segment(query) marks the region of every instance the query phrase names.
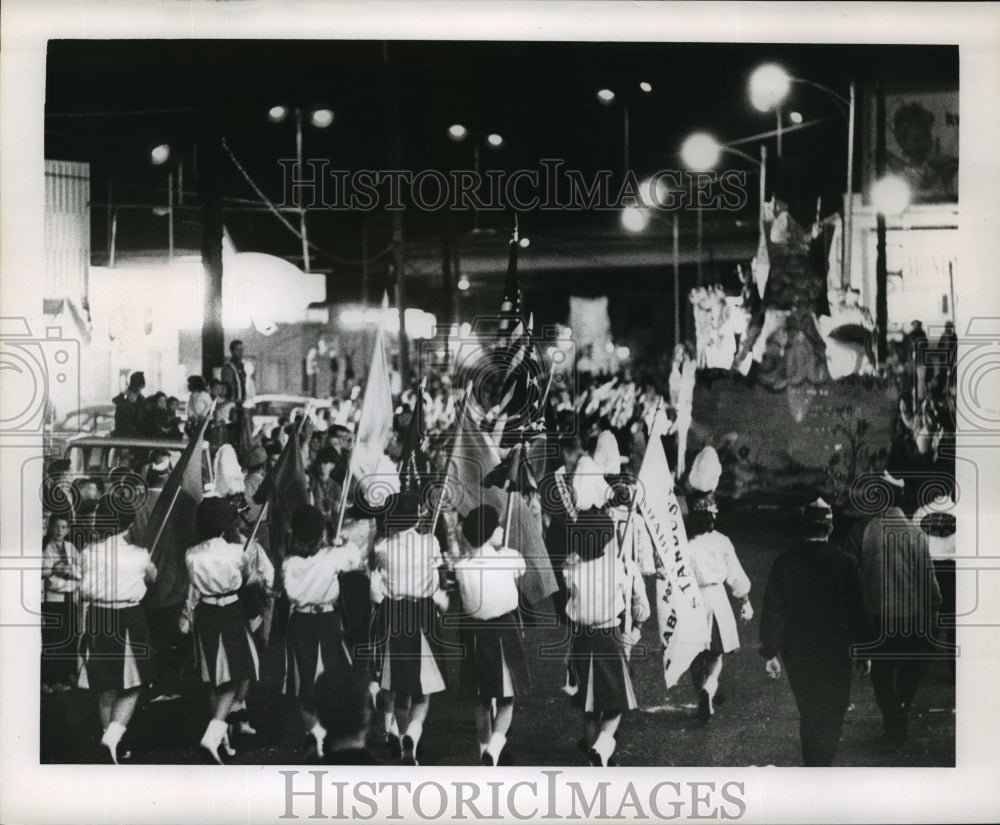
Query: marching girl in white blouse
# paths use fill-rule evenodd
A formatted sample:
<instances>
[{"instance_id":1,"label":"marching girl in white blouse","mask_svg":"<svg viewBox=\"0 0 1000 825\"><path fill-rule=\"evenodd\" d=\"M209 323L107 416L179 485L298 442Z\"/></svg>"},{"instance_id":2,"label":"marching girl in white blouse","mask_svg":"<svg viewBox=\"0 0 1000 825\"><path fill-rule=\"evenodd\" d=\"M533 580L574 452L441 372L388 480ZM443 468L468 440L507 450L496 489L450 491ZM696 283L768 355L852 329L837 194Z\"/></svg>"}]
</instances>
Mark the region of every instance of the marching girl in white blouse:
<instances>
[{"instance_id":1,"label":"marching girl in white blouse","mask_svg":"<svg viewBox=\"0 0 1000 825\"><path fill-rule=\"evenodd\" d=\"M395 738L402 728L403 734L398 744L404 764L417 765L417 748L429 707L430 695L446 689L441 666L437 661L431 642L441 638L434 633L437 620L435 609L447 610L448 596L440 587L439 569L443 563L438 541L434 535L418 532L420 495L409 493L389 495L384 513L379 519L383 538L375 544L374 551L384 593L385 653L381 670L382 699L386 718L387 744L394 753ZM405 718L405 727L399 724Z\"/></svg>"},{"instance_id":2,"label":"marching girl in white blouse","mask_svg":"<svg viewBox=\"0 0 1000 825\"><path fill-rule=\"evenodd\" d=\"M346 643L339 605L340 592L339 573L362 569L364 562L362 550L354 544L327 545L324 541L325 521L323 513L315 506L304 506L295 511L291 519L292 541L282 567L282 580L291 607L287 627L285 692L297 696L305 729L315 739L317 754L323 757L326 732L317 720L315 688L316 680L326 670L352 667L352 658Z\"/></svg>"},{"instance_id":3,"label":"marching girl in white blouse","mask_svg":"<svg viewBox=\"0 0 1000 825\"><path fill-rule=\"evenodd\" d=\"M118 765L118 746L137 705L140 689L154 680L155 673L151 639L145 613L140 604L148 585L155 581L156 571L147 550L128 541L128 531L118 532L119 527L99 528L98 539L83 550L81 561L81 595L87 604L85 624L80 650L81 657L79 686L97 691L99 710L103 731L101 743L108 751L112 762ZM126 751L120 758L129 758Z\"/></svg>"},{"instance_id":4,"label":"marching girl in white blouse","mask_svg":"<svg viewBox=\"0 0 1000 825\"><path fill-rule=\"evenodd\" d=\"M259 677L259 660L238 591L252 576L252 560L250 554L244 553L242 543L226 541L224 534L232 530L236 519L236 511L228 501L218 498L205 498L196 511L196 526L203 541L187 550L185 559L191 586L186 615L181 620L181 632L189 632L192 609L196 646L202 679L211 686L210 703L212 717L199 745L216 763L223 764L218 749L224 744L228 755L236 753L229 746L227 716L231 711L237 692L245 690L247 681Z\"/></svg>"}]
</instances>

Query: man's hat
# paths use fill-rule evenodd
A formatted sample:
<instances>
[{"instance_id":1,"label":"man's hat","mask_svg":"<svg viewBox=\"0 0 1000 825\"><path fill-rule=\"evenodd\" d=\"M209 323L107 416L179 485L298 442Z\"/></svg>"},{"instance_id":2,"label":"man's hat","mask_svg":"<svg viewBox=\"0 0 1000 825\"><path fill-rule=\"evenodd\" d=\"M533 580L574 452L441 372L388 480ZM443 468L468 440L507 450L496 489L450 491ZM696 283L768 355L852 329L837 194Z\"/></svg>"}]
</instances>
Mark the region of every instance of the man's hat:
<instances>
[{"instance_id":1,"label":"man's hat","mask_svg":"<svg viewBox=\"0 0 1000 825\"><path fill-rule=\"evenodd\" d=\"M805 523L810 524L817 524L827 522L832 522L833 518L832 508L825 500L820 497L803 507L803 518Z\"/></svg>"},{"instance_id":2,"label":"man's hat","mask_svg":"<svg viewBox=\"0 0 1000 825\"><path fill-rule=\"evenodd\" d=\"M298 540L305 543L313 543L322 537L325 527L325 522L322 512L314 506L307 505L298 508L292 515L291 524L291 529L294 537Z\"/></svg>"},{"instance_id":3,"label":"man's hat","mask_svg":"<svg viewBox=\"0 0 1000 825\"><path fill-rule=\"evenodd\" d=\"M487 504L475 508L469 512L462 524L463 535L472 547L479 547L486 543L496 530L500 523L498 511L492 506Z\"/></svg>"}]
</instances>

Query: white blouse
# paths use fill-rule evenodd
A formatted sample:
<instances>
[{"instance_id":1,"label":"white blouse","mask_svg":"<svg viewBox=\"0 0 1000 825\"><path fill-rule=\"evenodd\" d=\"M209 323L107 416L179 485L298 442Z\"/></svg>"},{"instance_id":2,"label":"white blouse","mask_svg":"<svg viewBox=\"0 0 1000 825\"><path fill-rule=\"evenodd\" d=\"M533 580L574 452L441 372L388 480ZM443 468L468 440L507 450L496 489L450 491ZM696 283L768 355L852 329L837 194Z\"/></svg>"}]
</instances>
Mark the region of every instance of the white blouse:
<instances>
[{"instance_id":1,"label":"white blouse","mask_svg":"<svg viewBox=\"0 0 1000 825\"><path fill-rule=\"evenodd\" d=\"M443 563L438 540L432 534L421 534L412 528L377 542L375 549L376 560L383 572L386 592L391 599L432 597L438 588L438 567Z\"/></svg>"},{"instance_id":2,"label":"white blouse","mask_svg":"<svg viewBox=\"0 0 1000 825\"><path fill-rule=\"evenodd\" d=\"M145 595L147 588L145 579L146 571L151 562L148 550L126 540L127 531L100 542L87 546L82 553L82 575L80 591L84 599L94 602L138 604Z\"/></svg>"},{"instance_id":3,"label":"white blouse","mask_svg":"<svg viewBox=\"0 0 1000 825\"><path fill-rule=\"evenodd\" d=\"M593 627L609 627L616 623L620 614L626 609L629 579L623 563L612 553L606 552L602 557L584 562L578 554L572 552L562 568L567 587L568 595L566 610L567 617L578 624Z\"/></svg>"},{"instance_id":4,"label":"white blouse","mask_svg":"<svg viewBox=\"0 0 1000 825\"><path fill-rule=\"evenodd\" d=\"M495 548L491 545L486 545L455 561L454 569L464 614L478 620L494 619L518 608L519 596L516 582L525 571L526 565L520 553L509 547Z\"/></svg>"},{"instance_id":5,"label":"white blouse","mask_svg":"<svg viewBox=\"0 0 1000 825\"><path fill-rule=\"evenodd\" d=\"M709 533L699 535L689 540L688 545L689 558L699 587L705 587L725 583L729 585L734 598L743 599L750 592L751 584L736 555L735 549L729 538L716 530Z\"/></svg>"},{"instance_id":6,"label":"white blouse","mask_svg":"<svg viewBox=\"0 0 1000 825\"><path fill-rule=\"evenodd\" d=\"M338 573L364 568L362 551L353 543L337 547L333 546L322 547L311 557L289 556L283 562L282 573L285 590L293 610L314 606L332 604L340 597Z\"/></svg>"},{"instance_id":7,"label":"white blouse","mask_svg":"<svg viewBox=\"0 0 1000 825\"><path fill-rule=\"evenodd\" d=\"M251 575L252 560L249 555L244 553L242 544L226 542L223 538L218 537L203 542L188 549L185 558L187 570L192 587L201 595L217 596L236 592Z\"/></svg>"}]
</instances>

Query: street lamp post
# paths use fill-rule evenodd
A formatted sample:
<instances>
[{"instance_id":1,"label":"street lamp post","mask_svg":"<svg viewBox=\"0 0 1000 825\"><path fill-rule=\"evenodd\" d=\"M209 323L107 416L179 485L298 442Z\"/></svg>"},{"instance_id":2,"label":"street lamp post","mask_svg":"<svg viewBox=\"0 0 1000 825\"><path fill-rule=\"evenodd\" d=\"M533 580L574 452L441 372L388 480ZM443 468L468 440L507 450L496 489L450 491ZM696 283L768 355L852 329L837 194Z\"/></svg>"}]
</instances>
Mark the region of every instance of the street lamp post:
<instances>
[{"instance_id":1,"label":"street lamp post","mask_svg":"<svg viewBox=\"0 0 1000 825\"><path fill-rule=\"evenodd\" d=\"M478 185L481 170L480 163L480 139L478 135L461 123L455 123L448 128L447 133L450 140L457 143L464 143L467 139L471 140L473 151L473 166ZM486 135L485 142L488 147L495 151L504 147L505 141L503 137L495 132ZM473 232L477 234L480 230L478 210L473 210Z\"/></svg>"},{"instance_id":2,"label":"street lamp post","mask_svg":"<svg viewBox=\"0 0 1000 825\"><path fill-rule=\"evenodd\" d=\"M766 191L766 146L762 143L760 147L760 160L730 145L720 144L713 136L700 131L688 137L681 148L681 157L687 167L694 171L708 171L716 166L723 152L731 153L759 166L759 218L763 223ZM702 285L702 255L703 229L702 210L696 205L696 227L697 245L696 260L698 285Z\"/></svg>"},{"instance_id":3,"label":"street lamp post","mask_svg":"<svg viewBox=\"0 0 1000 825\"><path fill-rule=\"evenodd\" d=\"M623 97L620 101L622 116L623 146L623 175L627 175L630 168L630 102ZM611 106L619 97L611 88L602 88L596 93L599 102L605 106ZM652 93L652 86L648 81L642 81L637 85L643 95Z\"/></svg>"},{"instance_id":4,"label":"street lamp post","mask_svg":"<svg viewBox=\"0 0 1000 825\"><path fill-rule=\"evenodd\" d=\"M841 114L845 116L848 128L847 171L844 207L841 283L843 287L849 286L850 262L853 226L852 211L856 88L853 79L849 85L849 97L845 97L827 86L811 80L791 76L777 64L769 63L758 67L752 74L749 82L751 102L759 111L775 110L777 118L777 136L778 158L782 156L781 140L782 124L781 106L793 83L807 85L817 89L833 100Z\"/></svg>"},{"instance_id":5,"label":"street lamp post","mask_svg":"<svg viewBox=\"0 0 1000 825\"><path fill-rule=\"evenodd\" d=\"M304 161L303 142L303 123L304 113L302 108L296 107L291 110L286 105L278 105L272 106L268 112L268 119L273 123L280 123L285 121L291 112L294 119L296 148L296 173L301 181L303 172ZM308 273L311 269L310 255L306 219L307 209L304 202L298 208L300 216L300 233L302 246L303 270ZM334 122L334 113L331 109L324 107L315 107L308 112L311 125L318 129L328 128Z\"/></svg>"}]
</instances>

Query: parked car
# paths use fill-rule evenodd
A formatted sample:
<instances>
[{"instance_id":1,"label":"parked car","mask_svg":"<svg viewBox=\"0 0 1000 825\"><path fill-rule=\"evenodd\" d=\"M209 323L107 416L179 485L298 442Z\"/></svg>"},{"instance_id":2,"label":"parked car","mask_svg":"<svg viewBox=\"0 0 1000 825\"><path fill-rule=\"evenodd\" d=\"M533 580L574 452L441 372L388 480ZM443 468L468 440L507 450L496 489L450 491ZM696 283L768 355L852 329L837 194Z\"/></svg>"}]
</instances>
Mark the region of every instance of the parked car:
<instances>
[{"instance_id":1,"label":"parked car","mask_svg":"<svg viewBox=\"0 0 1000 825\"><path fill-rule=\"evenodd\" d=\"M94 479L103 490L111 471L119 462L124 451L130 451L136 463L135 469L139 470L147 462L150 452L155 449L163 449L169 452L171 469L175 467L188 442L179 440L109 437L82 437L69 442L63 456L70 461L70 478L86 477ZM203 483L212 483L215 479L208 442L204 440L201 455Z\"/></svg>"},{"instance_id":2,"label":"parked car","mask_svg":"<svg viewBox=\"0 0 1000 825\"><path fill-rule=\"evenodd\" d=\"M46 453L52 456L62 456L69 442L81 438L110 435L114 427L115 405L110 403L103 403L83 407L68 414L54 424L49 434Z\"/></svg>"},{"instance_id":3,"label":"parked car","mask_svg":"<svg viewBox=\"0 0 1000 825\"><path fill-rule=\"evenodd\" d=\"M320 399L302 396L278 394L265 394L256 396L252 409L252 434L268 437L281 418L290 420L297 411L305 410L313 420L314 424L318 423L322 409L331 409L331 401L327 399Z\"/></svg>"}]
</instances>

